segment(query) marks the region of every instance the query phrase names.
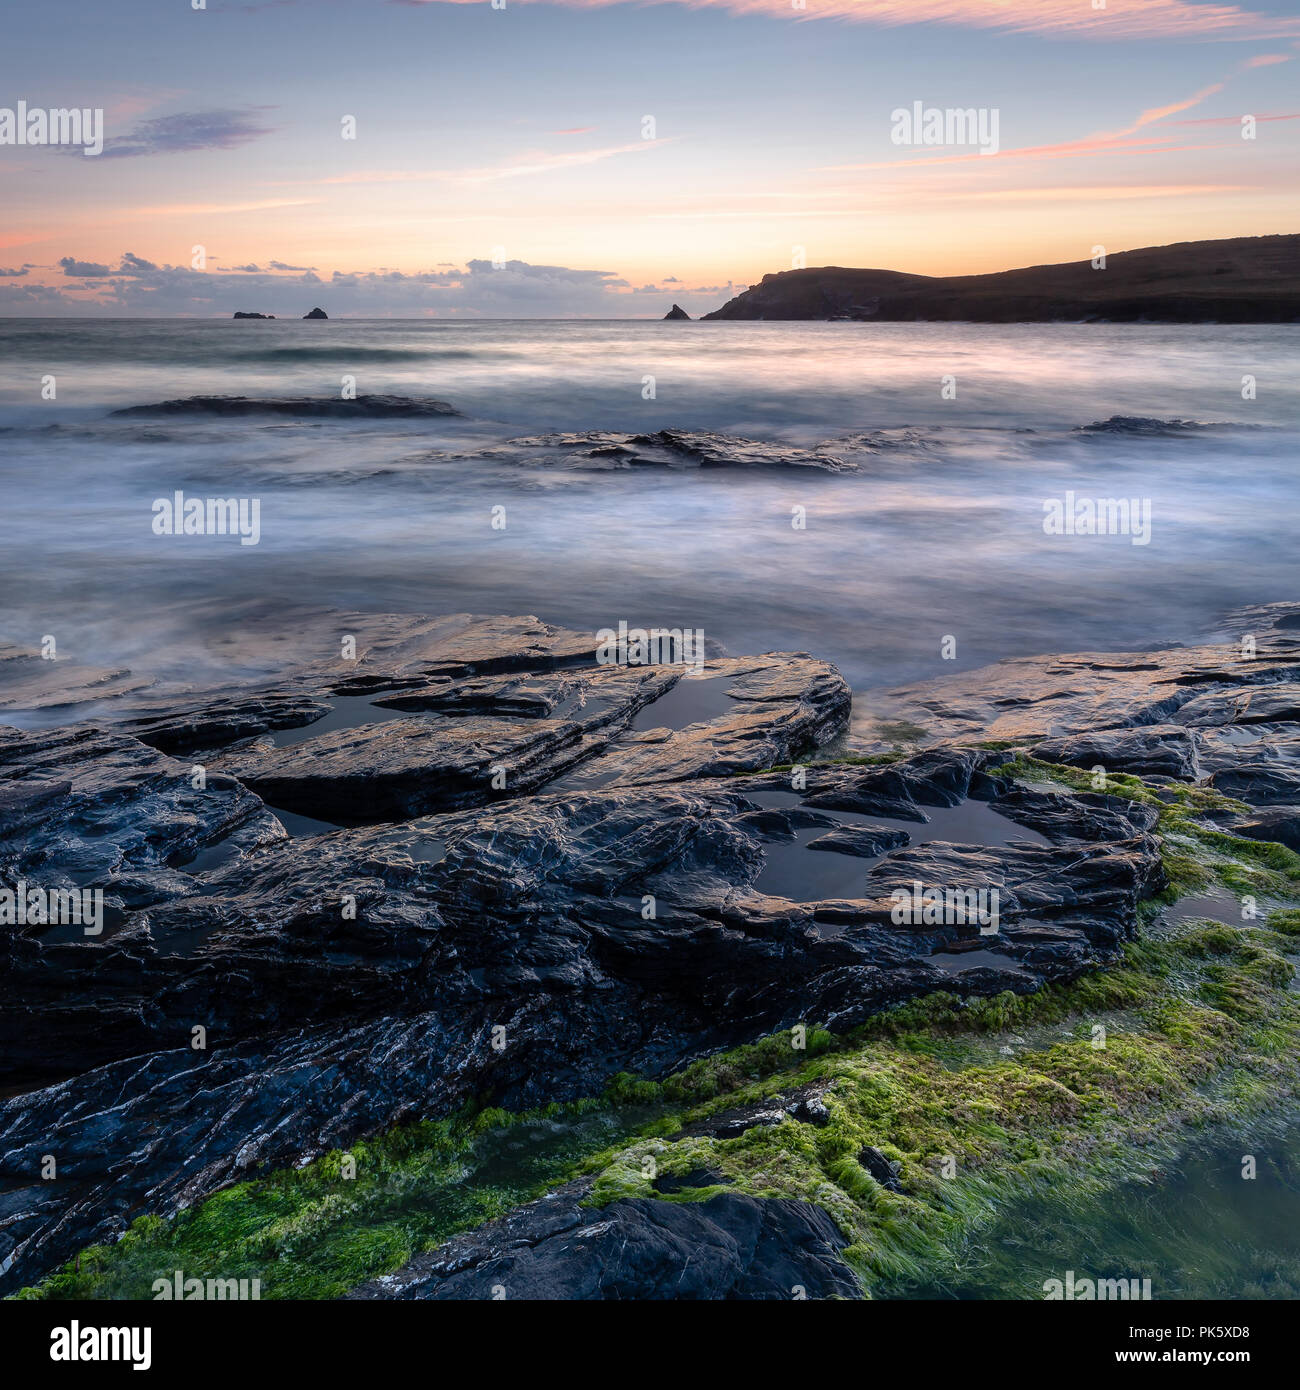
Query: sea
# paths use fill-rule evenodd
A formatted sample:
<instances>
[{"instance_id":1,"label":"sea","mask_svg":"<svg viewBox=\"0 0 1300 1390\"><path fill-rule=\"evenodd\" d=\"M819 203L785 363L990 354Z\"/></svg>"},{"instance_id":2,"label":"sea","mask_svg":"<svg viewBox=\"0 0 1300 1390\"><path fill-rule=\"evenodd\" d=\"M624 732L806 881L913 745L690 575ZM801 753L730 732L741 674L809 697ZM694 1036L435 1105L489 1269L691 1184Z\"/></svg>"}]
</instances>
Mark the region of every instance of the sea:
<instances>
[{"instance_id":1,"label":"sea","mask_svg":"<svg viewBox=\"0 0 1300 1390\"><path fill-rule=\"evenodd\" d=\"M526 614L585 630L631 625L702 629L714 651L809 651L834 662L859 692L1029 653L1150 648L1215 638L1236 607L1300 597L1296 539L1300 464L1300 326L1015 325L605 321L0 319L0 637L28 648L57 633L59 657L190 681L257 679L264 648L231 657L231 613L284 618L305 608L424 613ZM343 401L349 394L447 402L456 414L365 419L255 413L231 418L195 405L161 417L113 414L124 408L212 395ZM258 502L257 544L229 535L158 534L156 504L177 494ZM1110 530L1074 526L1091 505Z\"/></svg>"}]
</instances>

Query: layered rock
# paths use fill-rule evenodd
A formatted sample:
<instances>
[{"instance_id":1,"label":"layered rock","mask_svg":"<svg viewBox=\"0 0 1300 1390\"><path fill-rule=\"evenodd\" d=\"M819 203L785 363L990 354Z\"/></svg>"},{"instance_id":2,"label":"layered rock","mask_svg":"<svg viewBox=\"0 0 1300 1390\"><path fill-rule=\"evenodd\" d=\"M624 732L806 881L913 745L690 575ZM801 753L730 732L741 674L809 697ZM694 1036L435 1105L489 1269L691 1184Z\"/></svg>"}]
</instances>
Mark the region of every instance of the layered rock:
<instances>
[{"instance_id":1,"label":"layered rock","mask_svg":"<svg viewBox=\"0 0 1300 1390\"><path fill-rule=\"evenodd\" d=\"M593 1092L616 1070L662 1075L691 1057L806 1020L846 1029L884 1006L939 988L981 994L1068 978L1105 959L1132 924L1136 902L1160 879L1154 842L1112 807L1104 808L1126 839L1084 842L1092 810L1052 826L1059 845L1016 842L990 848L923 842L926 816L974 791L996 799L1006 787L978 770L988 754L952 752L897 769L824 769L810 776L806 801L895 808L906 797L917 843L861 865L857 898L798 902L755 889L768 846L788 836L800 813L761 810L762 795L787 783L773 776L534 796L487 808L275 844L198 877L193 894L138 910L109 941L20 962L12 977L23 1015L0 1014L9 1057L58 1052L68 1063L120 1058L0 1109L0 1209L16 1255L12 1278L20 1280L116 1227L120 1212L147 1198L151 1209L170 1210L265 1164L294 1162L409 1115L445 1114L474 1096L522 1107ZM979 935L975 923L895 924L895 894L916 881L998 889L1003 902L998 967L952 974L933 953ZM35 1177L42 1154L56 1154L63 1180L56 1191ZM196 1024L206 1030L206 1052L189 1047ZM490 1045L495 1027L504 1028L505 1050Z\"/></svg>"},{"instance_id":2,"label":"layered rock","mask_svg":"<svg viewBox=\"0 0 1300 1390\"><path fill-rule=\"evenodd\" d=\"M0 868L42 882L103 886L115 913L101 939L0 925L5 977L0 1032L9 1089L63 1076L0 1105L0 1290L23 1285L143 1211L170 1212L244 1176L305 1159L407 1118L447 1114L474 1098L523 1107L594 1093L617 1070L661 1077L692 1058L801 1022L848 1029L882 1008L938 989L969 996L1031 990L1105 963L1135 926L1137 903L1163 884L1151 807L1117 797L1020 786L993 774L1007 754L951 741L1013 738L1039 757L1230 788L1250 809L1224 809L1219 822L1261 838L1294 839L1296 606L1251 615L1254 656L1221 647L1011 663L870 699L873 716L919 721L949 742L884 765L821 764L774 772L844 731L849 693L834 668L798 653L708 660L697 682L675 668L599 667L593 638L527 620L323 615L287 636L285 672L275 685L173 694L123 676L91 722L45 732L0 732ZM370 1290L377 1296L467 1298L496 1283L548 1297L655 1297L685 1276L698 1297L779 1297L797 1283L815 1296L856 1295L834 1229L816 1209L729 1194L686 1205L626 1202L593 1214L574 1191L516 1215L528 1248L486 1228ZM897 911L917 884L998 904L993 929L974 909L932 918ZM289 839L263 799L348 821L352 828ZM816 1124L819 1097L799 1095L772 1113ZM16 686L46 706L51 687L23 676ZM495 758L508 774L498 789L483 774ZM42 1178L45 1154L56 1157L58 1181Z\"/></svg>"}]
</instances>

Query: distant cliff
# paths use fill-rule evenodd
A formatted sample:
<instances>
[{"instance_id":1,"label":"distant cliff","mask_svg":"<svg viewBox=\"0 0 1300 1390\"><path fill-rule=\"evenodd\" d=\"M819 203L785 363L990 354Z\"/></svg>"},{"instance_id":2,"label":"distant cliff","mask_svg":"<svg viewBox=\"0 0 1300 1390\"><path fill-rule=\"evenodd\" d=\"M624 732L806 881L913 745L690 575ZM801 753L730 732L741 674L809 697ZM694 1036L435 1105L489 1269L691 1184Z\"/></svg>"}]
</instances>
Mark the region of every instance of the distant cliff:
<instances>
[{"instance_id":1,"label":"distant cliff","mask_svg":"<svg viewBox=\"0 0 1300 1390\"><path fill-rule=\"evenodd\" d=\"M1062 320L1261 323L1300 322L1300 234L1180 243L1107 255L1104 270L1084 261L964 277L933 277L883 270L825 267L772 274L703 319L910 321L1036 322Z\"/></svg>"}]
</instances>

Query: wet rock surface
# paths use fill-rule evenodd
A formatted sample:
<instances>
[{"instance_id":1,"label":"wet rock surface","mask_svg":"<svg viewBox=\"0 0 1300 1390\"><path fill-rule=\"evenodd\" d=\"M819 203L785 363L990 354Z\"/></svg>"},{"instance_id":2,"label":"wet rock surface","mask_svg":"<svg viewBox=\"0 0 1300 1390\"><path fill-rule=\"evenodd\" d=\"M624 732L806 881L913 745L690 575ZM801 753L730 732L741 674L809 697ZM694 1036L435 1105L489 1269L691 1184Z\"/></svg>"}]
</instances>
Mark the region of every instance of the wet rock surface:
<instances>
[{"instance_id":1,"label":"wet rock surface","mask_svg":"<svg viewBox=\"0 0 1300 1390\"><path fill-rule=\"evenodd\" d=\"M598 1210L582 1205L588 1186L579 1181L411 1262L399 1273L366 1283L348 1296L355 1299L448 1300L479 1299L552 1299L751 1300L806 1298L861 1298L861 1289L839 1254L847 1243L832 1220L815 1205L785 1199L763 1200L728 1192L700 1202L679 1203L640 1199L620 1200Z\"/></svg>"},{"instance_id":2,"label":"wet rock surface","mask_svg":"<svg viewBox=\"0 0 1300 1390\"><path fill-rule=\"evenodd\" d=\"M661 1077L694 1058L802 1021L845 1030L882 1008L940 988L963 996L1031 990L1107 962L1134 927L1136 904L1163 885L1152 808L1118 796L1022 786L997 775L1007 751L948 743L884 764L833 763L772 772L844 731L849 693L833 667L799 653L708 660L696 682L676 668L597 667L592 638L524 619L413 618L326 614L288 639L292 663L274 685L170 694L129 681L87 721L41 732L0 729L0 864L7 879L103 886L114 912L97 939L39 925L0 925L0 1086L17 1092L0 1107L0 1291L22 1286L145 1211L170 1212L244 1176L303 1160L404 1119L447 1114L473 1098L520 1108L595 1093L616 1070ZM1014 719L1027 748L1086 759L1096 750L1237 789L1221 823L1264 839L1294 836L1287 687L1300 678L1295 629L1255 619L1259 654L1242 672L1225 649L1190 649L1122 658L1043 658L1036 680L972 671L928 695L893 693L877 707L927 709L975 738ZM575 1197L555 1230L534 1228L517 1250L488 1229L463 1239L465 1256L414 1264L373 1296L463 1298L512 1280L544 1297L665 1297L691 1247L695 1297L774 1297L800 1283L814 1296L857 1296L820 1211L732 1194L698 1203L623 1202L595 1214ZM291 801L308 816L346 819L350 828L287 839L280 822ZM959 906L936 919L898 909L920 885L956 893ZM818 1096L793 1096L758 1107L778 1122L817 1123ZM357 659L325 657L340 631L357 638ZM508 767L503 789L482 774L495 757ZM57 1181L40 1177L43 1155L57 1156ZM997 891L997 922L975 906ZM207 770L204 790L192 785L192 757Z\"/></svg>"},{"instance_id":3,"label":"wet rock surface","mask_svg":"<svg viewBox=\"0 0 1300 1390\"><path fill-rule=\"evenodd\" d=\"M1139 727L1176 724L1195 731L1203 727L1255 723L1262 711L1290 708L1300 699L1300 604L1280 603L1249 610L1236 617L1222 643L1138 653L1087 653L1009 659L980 669L871 694L862 711L864 733L879 721L908 720L917 723L930 738L975 741L1049 740L1087 733L1098 737L1106 732L1121 740L1118 748L1137 751L1133 731ZM1105 764L1113 771L1125 770L1115 761Z\"/></svg>"},{"instance_id":4,"label":"wet rock surface","mask_svg":"<svg viewBox=\"0 0 1300 1390\"><path fill-rule=\"evenodd\" d=\"M41 652L0 641L0 710L59 710L102 699L111 699L146 689L153 684L150 677L136 675L125 669L104 669L43 656Z\"/></svg>"},{"instance_id":5,"label":"wet rock surface","mask_svg":"<svg viewBox=\"0 0 1300 1390\"><path fill-rule=\"evenodd\" d=\"M807 469L832 474L859 472L860 463L823 445L810 448L747 439L712 432L666 429L648 434L626 434L604 431L570 432L516 438L507 442L505 456L524 457L531 463L542 462L570 468L603 471L643 467L664 467L678 469L739 469L786 468Z\"/></svg>"}]
</instances>

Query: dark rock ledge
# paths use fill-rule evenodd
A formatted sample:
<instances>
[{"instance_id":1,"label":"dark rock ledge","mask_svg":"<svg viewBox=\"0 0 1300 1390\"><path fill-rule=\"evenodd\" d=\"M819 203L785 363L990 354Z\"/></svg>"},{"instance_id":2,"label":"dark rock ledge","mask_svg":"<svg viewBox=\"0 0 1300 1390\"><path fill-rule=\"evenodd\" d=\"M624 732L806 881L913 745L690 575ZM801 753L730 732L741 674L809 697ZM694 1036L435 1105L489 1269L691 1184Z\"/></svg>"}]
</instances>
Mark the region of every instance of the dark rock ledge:
<instances>
[{"instance_id":1,"label":"dark rock ledge","mask_svg":"<svg viewBox=\"0 0 1300 1390\"><path fill-rule=\"evenodd\" d=\"M698 688L683 686L678 670L596 668L591 638L522 619L364 617L334 614L328 643L308 623L285 646L294 659L274 686L179 693L70 670L81 723L0 735L0 880L102 888L113 906L103 936L90 941L62 929L0 927L0 1085L17 1092L0 1107L0 1290L18 1288L147 1210L166 1213L258 1171L303 1160L404 1119L447 1113L472 1097L520 1107L593 1093L619 1069L660 1077L693 1058L802 1021L847 1029L883 1007L940 988L971 995L1030 990L1105 963L1134 926L1136 904L1163 882L1150 810L1117 797L1025 789L989 775L1005 754L949 742L890 765L811 767L800 791L771 767L804 756L848 723L848 691L831 666L799 654L712 659ZM1230 785L1251 811L1234 815L1234 829L1292 833L1300 605L1256 616L1257 656L1244 665L1224 646L1105 658L1055 658L965 675L960 701L944 683L872 703L951 723L970 739L1013 717L1034 742L1093 739L1050 751ZM688 1248L703 1261L691 1296L748 1298L848 1293L835 1232L815 1209L729 1194L687 1207L628 1201L535 1241L498 1282L561 1296L667 1296ZM1001 927L895 925L892 893L915 882L999 889ZM405 1296L472 1297L495 1270L491 1251L447 1273L395 1277ZM349 818L349 829L288 838L270 795ZM16 659L13 709L45 709L59 701L45 675ZM321 659L339 625L361 637L357 662ZM485 756L519 775L497 789L481 776ZM353 777L358 760L384 796L368 803ZM40 1178L45 1153L58 1158L57 1180ZM963 946L980 946L980 963L962 969ZM191 786L195 762L208 769L205 789ZM197 1025L207 1030L206 1051L189 1046Z\"/></svg>"},{"instance_id":2,"label":"dark rock ledge","mask_svg":"<svg viewBox=\"0 0 1300 1390\"><path fill-rule=\"evenodd\" d=\"M151 404L120 408L109 413L114 417L221 416L290 416L296 418L367 419L422 418L454 416L460 413L448 403L436 399L377 394L363 395L350 399L335 397L285 397L195 396L173 399Z\"/></svg>"},{"instance_id":3,"label":"dark rock ledge","mask_svg":"<svg viewBox=\"0 0 1300 1390\"><path fill-rule=\"evenodd\" d=\"M829 1216L813 1204L784 1199L762 1200L734 1192L687 1204L641 1199L619 1200L598 1211L582 1205L591 1185L580 1180L409 1263L399 1272L362 1286L347 1296L354 1299L449 1300L505 1298L539 1300L753 1300L805 1298L861 1298L861 1290L839 1254L847 1242Z\"/></svg>"}]
</instances>

